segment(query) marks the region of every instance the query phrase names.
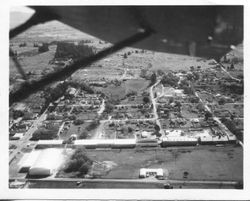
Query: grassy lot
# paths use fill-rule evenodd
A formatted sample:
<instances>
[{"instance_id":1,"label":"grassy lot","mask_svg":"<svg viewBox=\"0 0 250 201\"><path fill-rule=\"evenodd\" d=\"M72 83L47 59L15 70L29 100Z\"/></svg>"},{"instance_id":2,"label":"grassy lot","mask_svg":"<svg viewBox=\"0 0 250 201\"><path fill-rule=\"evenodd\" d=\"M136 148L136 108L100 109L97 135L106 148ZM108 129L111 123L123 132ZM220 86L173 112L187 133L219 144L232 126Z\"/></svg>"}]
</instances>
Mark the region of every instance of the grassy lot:
<instances>
[{"instance_id":1,"label":"grassy lot","mask_svg":"<svg viewBox=\"0 0 250 201\"><path fill-rule=\"evenodd\" d=\"M46 69L47 68L51 68L53 71L52 66L49 65L49 61L53 59L56 50L56 46L54 45L49 47L49 50L50 51L39 54L35 54L34 56L26 56L19 59L19 61L23 68L26 73L29 71L42 71ZM11 58L10 61L10 74L15 73L17 73L17 71L14 63ZM29 51L25 49L29 48L27 47L26 47L22 50L18 50L21 51ZM33 50L33 47L30 47L31 50Z\"/></svg>"},{"instance_id":2,"label":"grassy lot","mask_svg":"<svg viewBox=\"0 0 250 201\"><path fill-rule=\"evenodd\" d=\"M126 93L126 86L123 81L120 86L116 86L112 84L105 88L101 87L94 87L97 91L101 91L102 92L106 95L112 98L113 99L121 99L125 97Z\"/></svg>"},{"instance_id":3,"label":"grassy lot","mask_svg":"<svg viewBox=\"0 0 250 201\"><path fill-rule=\"evenodd\" d=\"M111 150L107 151L101 150L88 150L88 156L92 159L100 162L107 161L116 164L111 171L101 177L101 178L120 179L137 179L139 175L139 168L163 168L168 178L176 180L183 180L183 172L188 172L188 176L186 180L243 180L243 157L242 148L234 145L226 145L225 147L207 146L189 147L161 149L148 149L138 150L134 149L126 150Z\"/></svg>"},{"instance_id":4,"label":"grassy lot","mask_svg":"<svg viewBox=\"0 0 250 201\"><path fill-rule=\"evenodd\" d=\"M234 148L229 146L224 148L219 148L212 146L214 147L197 147L186 149L185 148L179 149L166 149L155 151L150 150L141 152L129 151L122 151L118 154L111 154L107 152L102 152L94 154L98 161L112 161L117 164L117 167L112 170L105 178L138 178L139 169L143 167L148 168L162 168L169 173L169 179L183 179L183 172L186 171L189 173L188 179L193 180L225 180L242 179L242 167L243 169L242 160L242 152L241 148ZM94 157L90 152L89 157Z\"/></svg>"},{"instance_id":5,"label":"grassy lot","mask_svg":"<svg viewBox=\"0 0 250 201\"><path fill-rule=\"evenodd\" d=\"M189 103L191 104L183 104L181 109L181 113L184 118L198 118L199 116L199 112L196 108L197 104L193 104Z\"/></svg>"},{"instance_id":6,"label":"grassy lot","mask_svg":"<svg viewBox=\"0 0 250 201\"><path fill-rule=\"evenodd\" d=\"M85 129L89 124L90 126L90 122L86 122L83 124L79 125L75 125L72 123L69 128L69 130L65 130L60 136L60 139L64 140L69 139L69 138L72 134L76 134L78 136L82 133L83 129L84 131ZM93 132L89 132L90 136L92 133Z\"/></svg>"},{"instance_id":7,"label":"grassy lot","mask_svg":"<svg viewBox=\"0 0 250 201\"><path fill-rule=\"evenodd\" d=\"M135 91L139 93L146 89L149 84L149 81L143 79L140 79L136 80L128 80L125 82L126 88L126 92L133 91Z\"/></svg>"},{"instance_id":8,"label":"grassy lot","mask_svg":"<svg viewBox=\"0 0 250 201\"><path fill-rule=\"evenodd\" d=\"M189 70L191 65L195 67L200 66L203 69L211 67L211 65L209 65L209 60L203 59L196 57L192 57L184 55L173 54L161 53L158 52L154 54L153 61L153 66L152 70L156 70L160 69L164 71L168 71L173 70L173 71L184 70Z\"/></svg>"}]
</instances>

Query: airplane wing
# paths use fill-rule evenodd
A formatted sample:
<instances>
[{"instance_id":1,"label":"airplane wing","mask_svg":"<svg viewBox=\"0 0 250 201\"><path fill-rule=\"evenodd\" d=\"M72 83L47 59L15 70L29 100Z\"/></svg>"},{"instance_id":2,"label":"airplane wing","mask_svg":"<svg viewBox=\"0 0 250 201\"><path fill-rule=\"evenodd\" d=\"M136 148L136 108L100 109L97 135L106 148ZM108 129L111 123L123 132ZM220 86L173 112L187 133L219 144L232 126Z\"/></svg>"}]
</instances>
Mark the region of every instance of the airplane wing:
<instances>
[{"instance_id":1,"label":"airplane wing","mask_svg":"<svg viewBox=\"0 0 250 201\"><path fill-rule=\"evenodd\" d=\"M37 12L50 13L57 16L57 20L98 38L112 43L116 43L127 37L132 35L142 28L149 28L153 30L154 34L142 41L132 45L132 47L162 52L174 53L218 59L230 50L230 46L240 44L243 40L243 6L29 6Z\"/></svg>"}]
</instances>

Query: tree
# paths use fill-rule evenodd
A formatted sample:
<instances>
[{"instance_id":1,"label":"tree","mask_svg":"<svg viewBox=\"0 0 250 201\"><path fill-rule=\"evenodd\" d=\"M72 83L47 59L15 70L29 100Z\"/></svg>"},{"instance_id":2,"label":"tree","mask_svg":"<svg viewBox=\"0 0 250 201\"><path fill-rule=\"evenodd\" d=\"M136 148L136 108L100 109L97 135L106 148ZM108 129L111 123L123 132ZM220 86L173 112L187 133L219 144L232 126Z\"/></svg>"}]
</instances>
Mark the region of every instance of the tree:
<instances>
[{"instance_id":1,"label":"tree","mask_svg":"<svg viewBox=\"0 0 250 201\"><path fill-rule=\"evenodd\" d=\"M140 77L145 78L147 77L147 74L148 70L146 69L141 69Z\"/></svg>"},{"instance_id":2,"label":"tree","mask_svg":"<svg viewBox=\"0 0 250 201\"><path fill-rule=\"evenodd\" d=\"M197 72L193 72L194 80L199 80L200 78L200 74Z\"/></svg>"},{"instance_id":3,"label":"tree","mask_svg":"<svg viewBox=\"0 0 250 201\"><path fill-rule=\"evenodd\" d=\"M18 119L16 118L23 117L24 116L24 112L20 110L14 110L13 113L13 119Z\"/></svg>"},{"instance_id":4,"label":"tree","mask_svg":"<svg viewBox=\"0 0 250 201\"><path fill-rule=\"evenodd\" d=\"M78 170L79 166L78 165L78 161L75 159L71 160L70 160L67 165L67 166L64 170L64 172L69 173L70 172L74 172Z\"/></svg>"},{"instance_id":5,"label":"tree","mask_svg":"<svg viewBox=\"0 0 250 201\"><path fill-rule=\"evenodd\" d=\"M163 70L159 69L157 71L157 75L160 76L165 74Z\"/></svg>"},{"instance_id":6,"label":"tree","mask_svg":"<svg viewBox=\"0 0 250 201\"><path fill-rule=\"evenodd\" d=\"M64 169L64 172L68 173L73 172L79 172L80 175L84 175L87 174L93 163L93 161L87 156L86 151L84 148L78 148L71 157L70 160L67 165Z\"/></svg>"},{"instance_id":7,"label":"tree","mask_svg":"<svg viewBox=\"0 0 250 201\"><path fill-rule=\"evenodd\" d=\"M192 103L199 103L199 98L195 96L191 97L190 96L189 101Z\"/></svg>"},{"instance_id":8,"label":"tree","mask_svg":"<svg viewBox=\"0 0 250 201\"><path fill-rule=\"evenodd\" d=\"M86 162L87 163L85 163L79 168L79 172L84 175L88 173L89 170L91 165L90 164Z\"/></svg>"},{"instance_id":9,"label":"tree","mask_svg":"<svg viewBox=\"0 0 250 201\"><path fill-rule=\"evenodd\" d=\"M184 86L189 86L189 81L187 79L182 79L184 80L181 80L179 85L182 89Z\"/></svg>"},{"instance_id":10,"label":"tree","mask_svg":"<svg viewBox=\"0 0 250 201\"><path fill-rule=\"evenodd\" d=\"M56 128L46 129L42 128L37 130L33 133L31 140L48 140L53 139L57 137L57 130L54 129Z\"/></svg>"},{"instance_id":11,"label":"tree","mask_svg":"<svg viewBox=\"0 0 250 201\"><path fill-rule=\"evenodd\" d=\"M131 91L125 95L128 97L133 96L137 96L137 92L132 90L133 91Z\"/></svg>"},{"instance_id":12,"label":"tree","mask_svg":"<svg viewBox=\"0 0 250 201\"><path fill-rule=\"evenodd\" d=\"M194 78L194 77L192 73L188 73L186 76L187 80L193 80Z\"/></svg>"},{"instance_id":13,"label":"tree","mask_svg":"<svg viewBox=\"0 0 250 201\"><path fill-rule=\"evenodd\" d=\"M231 63L230 68L230 70L233 70L234 69L234 65L235 64Z\"/></svg>"},{"instance_id":14,"label":"tree","mask_svg":"<svg viewBox=\"0 0 250 201\"><path fill-rule=\"evenodd\" d=\"M224 117L220 119L223 124L238 138L236 139L243 141L243 132L239 129L237 127L235 121L228 119Z\"/></svg>"},{"instance_id":15,"label":"tree","mask_svg":"<svg viewBox=\"0 0 250 201\"><path fill-rule=\"evenodd\" d=\"M180 78L176 76L172 73L167 73L169 74L164 75L161 80L161 83L164 85L168 85L173 87L177 87L178 85L179 79Z\"/></svg>"},{"instance_id":16,"label":"tree","mask_svg":"<svg viewBox=\"0 0 250 201\"><path fill-rule=\"evenodd\" d=\"M42 53L45 52L49 51L49 47L48 49L49 44L47 43L43 43L41 47L40 45L38 48L38 52Z\"/></svg>"},{"instance_id":17,"label":"tree","mask_svg":"<svg viewBox=\"0 0 250 201\"><path fill-rule=\"evenodd\" d=\"M156 83L157 77L155 73L154 72L151 76L150 81L150 86L154 85Z\"/></svg>"},{"instance_id":18,"label":"tree","mask_svg":"<svg viewBox=\"0 0 250 201\"><path fill-rule=\"evenodd\" d=\"M105 112L109 114L113 111L114 107L114 105L110 102L106 102L104 113Z\"/></svg>"},{"instance_id":19,"label":"tree","mask_svg":"<svg viewBox=\"0 0 250 201\"><path fill-rule=\"evenodd\" d=\"M74 120L73 124L76 125L80 125L84 123L84 120L80 119L75 119L77 120Z\"/></svg>"},{"instance_id":20,"label":"tree","mask_svg":"<svg viewBox=\"0 0 250 201\"><path fill-rule=\"evenodd\" d=\"M169 104L173 103L174 99L175 98L171 97L169 99L169 103L168 101Z\"/></svg>"},{"instance_id":21,"label":"tree","mask_svg":"<svg viewBox=\"0 0 250 201\"><path fill-rule=\"evenodd\" d=\"M150 103L150 98L148 96L144 96L146 97L143 97L143 101L145 105L146 104Z\"/></svg>"},{"instance_id":22,"label":"tree","mask_svg":"<svg viewBox=\"0 0 250 201\"><path fill-rule=\"evenodd\" d=\"M155 127L155 131L159 132L160 130L160 128L158 124L155 124L154 129Z\"/></svg>"},{"instance_id":23,"label":"tree","mask_svg":"<svg viewBox=\"0 0 250 201\"><path fill-rule=\"evenodd\" d=\"M133 128L129 127L128 128L128 132L131 133L133 132Z\"/></svg>"},{"instance_id":24,"label":"tree","mask_svg":"<svg viewBox=\"0 0 250 201\"><path fill-rule=\"evenodd\" d=\"M175 101L175 106L179 108L181 108L181 106L182 106L180 101Z\"/></svg>"},{"instance_id":25,"label":"tree","mask_svg":"<svg viewBox=\"0 0 250 201\"><path fill-rule=\"evenodd\" d=\"M226 99L223 97L221 97L218 102L219 105L224 105L226 103Z\"/></svg>"},{"instance_id":26,"label":"tree","mask_svg":"<svg viewBox=\"0 0 250 201\"><path fill-rule=\"evenodd\" d=\"M66 58L66 59L70 58L74 59L85 58L91 56L95 54L95 50L94 48L84 44L74 45L76 44L65 42L58 42L57 45L57 47L55 55L55 59L62 58Z\"/></svg>"},{"instance_id":27,"label":"tree","mask_svg":"<svg viewBox=\"0 0 250 201\"><path fill-rule=\"evenodd\" d=\"M79 138L80 139L86 139L88 136L88 132L85 130L83 130L80 135Z\"/></svg>"},{"instance_id":28,"label":"tree","mask_svg":"<svg viewBox=\"0 0 250 201\"><path fill-rule=\"evenodd\" d=\"M213 116L212 115L210 112L206 111L205 114L205 121L206 121Z\"/></svg>"},{"instance_id":29,"label":"tree","mask_svg":"<svg viewBox=\"0 0 250 201\"><path fill-rule=\"evenodd\" d=\"M204 109L204 107L202 103L198 103L196 107L199 111L200 112L202 112Z\"/></svg>"},{"instance_id":30,"label":"tree","mask_svg":"<svg viewBox=\"0 0 250 201\"><path fill-rule=\"evenodd\" d=\"M57 85L58 86L51 88L53 87L49 87L44 90L45 105L49 105L52 101L53 102L59 98L64 95L67 89L67 83L65 82L63 83L61 83Z\"/></svg>"},{"instance_id":31,"label":"tree","mask_svg":"<svg viewBox=\"0 0 250 201\"><path fill-rule=\"evenodd\" d=\"M183 86L182 88L183 88L185 94L192 95L193 93L193 91L191 87L187 86Z\"/></svg>"},{"instance_id":32,"label":"tree","mask_svg":"<svg viewBox=\"0 0 250 201\"><path fill-rule=\"evenodd\" d=\"M93 130L98 127L98 125L101 123L97 120L96 120L92 122L91 123L91 124L86 127L86 130L89 131Z\"/></svg>"},{"instance_id":33,"label":"tree","mask_svg":"<svg viewBox=\"0 0 250 201\"><path fill-rule=\"evenodd\" d=\"M69 120L76 120L76 116L75 115L71 115L67 118L69 118Z\"/></svg>"}]
</instances>

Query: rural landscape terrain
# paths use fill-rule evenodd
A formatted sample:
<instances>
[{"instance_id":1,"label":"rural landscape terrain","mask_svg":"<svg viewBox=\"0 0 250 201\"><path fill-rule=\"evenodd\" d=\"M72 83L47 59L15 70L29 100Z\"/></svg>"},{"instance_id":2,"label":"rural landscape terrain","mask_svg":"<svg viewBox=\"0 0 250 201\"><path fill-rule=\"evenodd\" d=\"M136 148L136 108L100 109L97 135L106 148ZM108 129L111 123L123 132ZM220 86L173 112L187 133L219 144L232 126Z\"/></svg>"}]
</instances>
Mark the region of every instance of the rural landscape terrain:
<instances>
[{"instance_id":1,"label":"rural landscape terrain","mask_svg":"<svg viewBox=\"0 0 250 201\"><path fill-rule=\"evenodd\" d=\"M128 47L88 66L84 66L68 78L55 82L24 100L13 104L9 109L9 188L163 188L167 189L194 188L216 188L243 189L243 152L244 136L243 132L244 110L243 99L244 95L243 48L242 44L221 58L219 63L214 60L175 54L170 54ZM12 39L9 45L12 52L10 60L9 90L11 94L26 82L16 69L13 57L21 64L30 82L41 78L49 73L57 71L68 66L78 59L95 54L111 44L78 31L58 22L54 21L46 24L36 26Z\"/></svg>"}]
</instances>

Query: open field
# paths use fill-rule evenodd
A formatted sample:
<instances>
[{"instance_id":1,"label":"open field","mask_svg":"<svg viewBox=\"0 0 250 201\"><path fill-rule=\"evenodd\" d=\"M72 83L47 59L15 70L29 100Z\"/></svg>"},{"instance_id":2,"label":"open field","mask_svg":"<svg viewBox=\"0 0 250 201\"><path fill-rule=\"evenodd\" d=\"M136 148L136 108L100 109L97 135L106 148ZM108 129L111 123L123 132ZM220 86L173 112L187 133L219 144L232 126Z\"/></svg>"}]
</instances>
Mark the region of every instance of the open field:
<instances>
[{"instance_id":1,"label":"open field","mask_svg":"<svg viewBox=\"0 0 250 201\"><path fill-rule=\"evenodd\" d=\"M201 66L202 69L208 68L212 66L210 65L209 64L210 60L203 59L196 57L185 56L185 55L172 54L160 53L158 52L154 54L152 65L153 65L152 70L156 70L169 71L173 70L175 71L182 70L186 70L186 71L190 70L190 66L195 66L193 67Z\"/></svg>"},{"instance_id":2,"label":"open field","mask_svg":"<svg viewBox=\"0 0 250 201\"><path fill-rule=\"evenodd\" d=\"M138 93L140 93L148 87L149 83L149 81L143 79L140 79L136 80L128 80L125 82L126 88L126 92L135 91Z\"/></svg>"},{"instance_id":3,"label":"open field","mask_svg":"<svg viewBox=\"0 0 250 201\"><path fill-rule=\"evenodd\" d=\"M34 74L39 74L43 71L47 69L51 71L53 70L53 65L49 65L49 61L53 59L56 51L56 47L54 44L53 46L49 46L49 50L48 52L40 53L40 54L35 52L38 52L32 47L17 48L17 51L25 53L26 55L28 51L29 52L33 52L34 55L30 56L22 56L18 58L18 59L24 70L27 74L30 71L36 73ZM10 61L10 68L9 66L10 71L10 75L14 75L18 73L14 63L11 58Z\"/></svg>"},{"instance_id":4,"label":"open field","mask_svg":"<svg viewBox=\"0 0 250 201\"><path fill-rule=\"evenodd\" d=\"M80 135L86 127L90 125L90 122L86 122L80 125L73 125L75 124L71 123L69 129L64 131L60 134L59 139L65 140L69 139L72 134L76 134L79 138ZM91 133L93 132L89 132L89 135L93 134Z\"/></svg>"},{"instance_id":5,"label":"open field","mask_svg":"<svg viewBox=\"0 0 250 201\"><path fill-rule=\"evenodd\" d=\"M107 85L109 86L105 88L101 87L95 87L94 86L95 90L100 91L109 97L111 97L113 99L117 99L117 100L125 98L126 92L126 87L123 81L120 86L116 86L112 84L113 85Z\"/></svg>"},{"instance_id":6,"label":"open field","mask_svg":"<svg viewBox=\"0 0 250 201\"><path fill-rule=\"evenodd\" d=\"M92 39L93 37L80 31L62 23L57 21L53 21L37 25L33 27L22 33L13 39L11 40L14 41L32 41L47 42L51 42L57 40L75 40L84 39L89 38L87 39Z\"/></svg>"},{"instance_id":7,"label":"open field","mask_svg":"<svg viewBox=\"0 0 250 201\"><path fill-rule=\"evenodd\" d=\"M226 145L225 147L207 146L189 147L158 149L152 149L108 150L88 150L87 153L90 158L96 161L102 162L103 161L110 161L116 165L111 170L108 174L101 176L101 178L110 179L137 179L139 176L139 168L164 168L165 175L168 179L179 180L183 180L183 172L188 172L188 176L185 180L243 180L243 165L242 148L235 145Z\"/></svg>"}]
</instances>

